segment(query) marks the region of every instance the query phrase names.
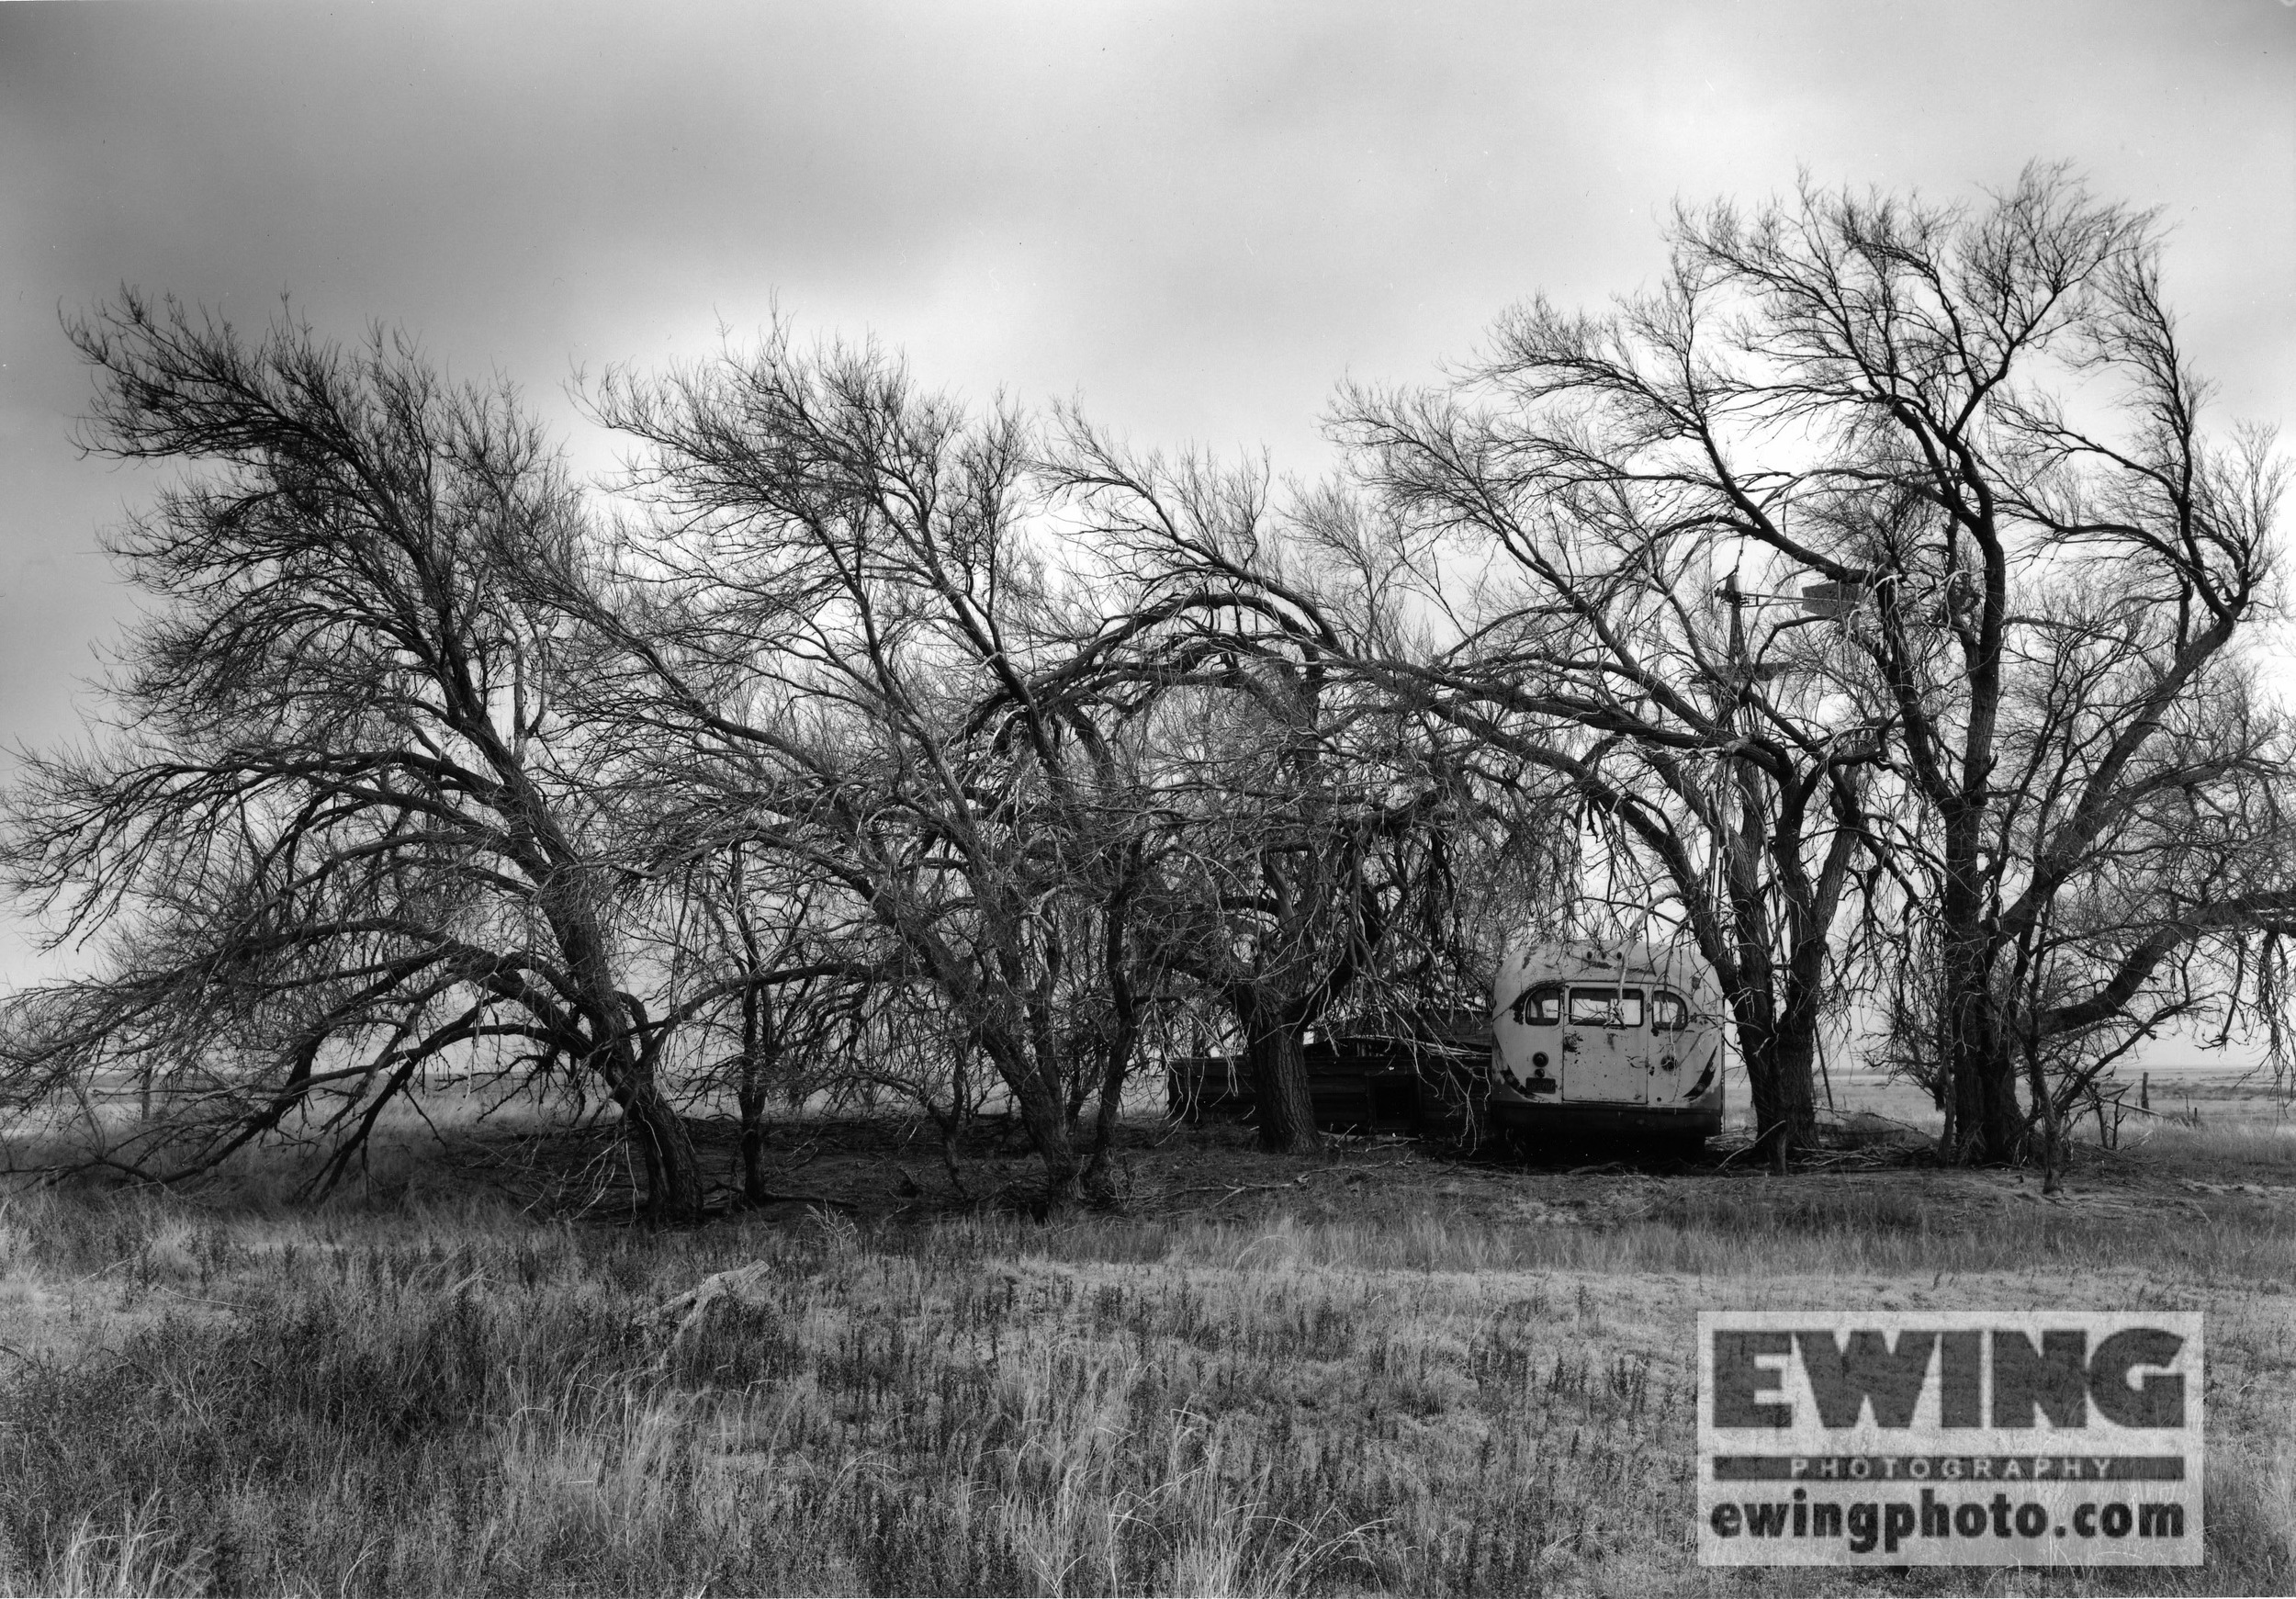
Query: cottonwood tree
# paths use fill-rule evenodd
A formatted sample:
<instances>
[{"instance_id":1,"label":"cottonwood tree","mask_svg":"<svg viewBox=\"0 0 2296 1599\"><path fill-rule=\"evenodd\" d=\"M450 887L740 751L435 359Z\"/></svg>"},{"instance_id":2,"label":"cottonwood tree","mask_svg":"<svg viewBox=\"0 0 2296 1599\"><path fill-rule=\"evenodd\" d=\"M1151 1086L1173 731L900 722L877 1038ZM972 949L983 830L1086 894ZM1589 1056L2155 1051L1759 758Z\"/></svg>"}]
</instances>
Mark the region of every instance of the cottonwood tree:
<instances>
[{"instance_id":1,"label":"cottonwood tree","mask_svg":"<svg viewBox=\"0 0 2296 1599\"><path fill-rule=\"evenodd\" d=\"M1740 351L1768 373L1761 396L1801 429L1809 456L1781 488L1769 518L1787 544L1795 511L1808 518L1807 569L1861 597L1851 633L1865 684L1889 706L1911 846L1894 854L1922 887L1915 906L1932 929L1939 1056L1952 1080L1950 1145L1962 1159L2013 1158L2026 1129L2015 1093L2020 1061L2045 1044L2176 1011L2218 1014L2257 995L2242 950L2282 927L2292 902L2283 806L2291 746L2286 721L2252 690L2253 638L2272 607L2276 521L2285 467L2262 430L2205 431L2208 386L2193 371L2163 293L2160 241L2149 217L2095 198L2062 169L2031 167L2013 189L1970 207L1811 191L1744 219L1723 207L1684 224L1683 247L1748 318Z\"/></svg>"},{"instance_id":2,"label":"cottonwood tree","mask_svg":"<svg viewBox=\"0 0 2296 1599\"><path fill-rule=\"evenodd\" d=\"M599 624L620 628L630 690L652 707L662 773L717 814L720 836L785 861L865 906L903 956L902 975L939 993L964 1045L993 1066L1044 1164L1049 1203L1101 1188L1133 1031L1123 1025L1132 807L1121 765L1087 719L1035 688L1079 630L1033 514L1030 439L1020 418L1007 410L981 415L917 388L900 364L868 347L799 351L779 329L759 349L655 380L614 373L594 395L598 416L643 444L630 488L653 504L656 520L627 534L624 595ZM1086 1149L1071 1113L1080 1004L1119 1019L1093 1068L1100 1109Z\"/></svg>"},{"instance_id":3,"label":"cottonwood tree","mask_svg":"<svg viewBox=\"0 0 2296 1599\"><path fill-rule=\"evenodd\" d=\"M1848 694L1825 616L1810 613L1760 549L1749 573L1739 527L1769 486L1740 472L1725 435L1734 421L1698 371L1681 273L1666 289L1599 320L1566 317L1539 303L1500 325L1490 357L1435 392L1345 391L1334 422L1361 494L1327 496L1308 528L1328 549L1416 603L1356 669L1488 750L1565 786L1590 840L1577 871L1581 921L1691 939L1718 977L1749 1075L1760 1145L1777 1162L1813 1134L1814 1062L1834 986L1837 944L1872 828L1870 774L1883 759L1883 721L1863 715Z\"/></svg>"},{"instance_id":4,"label":"cottonwood tree","mask_svg":"<svg viewBox=\"0 0 2296 1599\"><path fill-rule=\"evenodd\" d=\"M1525 708L1562 716L1658 774L1694 757L1731 773L1732 809L1698 819L1717 845L1759 816L1770 881L1798 930L1777 952L1818 949L1856 856L1897 948L1926 954L1928 1051L1950 1083L1948 1147L1958 1159L2013 1159L2024 1146L2019 1063L2050 1042L2187 1012L2221 1014L2260 997L2248 943L2280 928L2289 902L2283 811L2288 730L2250 687L2246 643L2268 611L2281 467L2260 432L2212 442L2200 424L2207 387L2190 370L2162 293L2159 244L2148 218L2093 198L2061 169L2033 167L2009 191L1970 207L1805 189L1746 215L1727 205L1677 217L1665 282L1603 317L1570 316L1539 301L1508 317L1466 393L1409 404L1351 403L1345 420L1381 490L1424 526L1485 535L1534 591L1496 615L1581 629L1564 649L1532 647L1540 683L1574 691ZM1693 625L1712 569L1739 569L1750 555L1755 580L1724 600L1733 631ZM1609 614L1618 602L1671 619L1683 647L1653 670L1649 646ZM1823 870L1784 843L1797 795L1829 813ZM1738 632L1747 588L1802 602L1805 612ZM1766 675L1789 625L1797 655ZM1665 784L1690 816L1694 783Z\"/></svg>"},{"instance_id":5,"label":"cottonwood tree","mask_svg":"<svg viewBox=\"0 0 2296 1599\"><path fill-rule=\"evenodd\" d=\"M1469 783L1430 730L1388 703L1347 664L1365 653L1378 600L1314 568L1271 505L1264 471L1221 468L1199 457L1134 456L1070 411L1049 468L1091 545L1110 563L1105 623L1043 690L1071 699L1087 694L1118 710L1138 735L1149 820L1133 919L1143 956L1157 971L1178 974L1226 1008L1244 1046L1263 1146L1299 1153L1319 1144L1302 1050L1306 1032L1339 1011L1411 1010L1435 995L1456 997L1456 974L1434 969L1447 949L1421 936L1440 924L1455 883L1446 875L1446 838L1471 822Z\"/></svg>"},{"instance_id":6,"label":"cottonwood tree","mask_svg":"<svg viewBox=\"0 0 2296 1599\"><path fill-rule=\"evenodd\" d=\"M1314 680L1266 658L1223 666L1213 681L1170 691L1155 801L1160 822L1141 897L1140 932L1149 960L1216 997L1231 1014L1244 1047L1263 1147L1297 1153L1319 1146L1302 1051L1305 1035L1378 977L1381 952L1413 884L1395 873L1401 844L1435 823L1440 802L1431 786L1403 783L1390 788L1328 723L1333 708Z\"/></svg>"},{"instance_id":7,"label":"cottonwood tree","mask_svg":"<svg viewBox=\"0 0 2296 1599\"><path fill-rule=\"evenodd\" d=\"M766 1161L771 1110L777 1105L793 1110L816 1099L835 1105L871 1075L870 1057L879 1052L886 1003L899 995L900 961L875 924L850 896L738 839L724 844L693 830L685 795L658 793L637 782L638 801L659 865L636 947L649 955L659 981L661 1013L646 1019L647 1030L674 1029L679 1046L663 1062L691 1098L732 1096L736 1114L738 1188L752 1205L780 1199Z\"/></svg>"},{"instance_id":8,"label":"cottonwood tree","mask_svg":"<svg viewBox=\"0 0 2296 1599\"><path fill-rule=\"evenodd\" d=\"M587 730L559 713L562 614L526 599L536 569L560 582L584 567L582 510L554 454L509 391L446 384L404 339L377 332L362 348L340 349L285 315L252 342L214 319L130 294L68 327L99 387L82 440L96 455L185 467L185 478L109 538L111 552L148 602L107 685L110 724L88 749L32 759L8 805L0 870L51 922L57 945L108 935L97 972L18 995L8 1004L0 1060L18 1103L96 1087L110 1074L143 1082L163 1111L109 1156L159 1173L208 1167L254 1138L314 1120L334 1144L326 1174L339 1175L391 1102L434 1060L494 1056L572 1069L612 1097L645 1164L655 1214L689 1218L702 1203L693 1144L655 1071L668 1030L648 1030L616 941L625 893L585 758Z\"/></svg>"},{"instance_id":9,"label":"cottonwood tree","mask_svg":"<svg viewBox=\"0 0 2296 1599\"><path fill-rule=\"evenodd\" d=\"M1997 739L1996 807L1975 863L1984 883L1992 963L1982 1012L1937 979L1953 969L1951 925L1941 916L1950 857L1937 816L1916 812L1925 828L1901 850L1908 944L1923 957L1882 974L1893 1049L1919 1067L1948 1113L1949 1144L2009 1151L2013 1127L2022 1130L2054 1180L2065 1116L2111 1063L2171 1024L2228 1041L2235 1028L2253 1023L2280 1050L2285 987L2281 940L2296 913L2289 867L2296 842L2287 807L2296 739L2244 661L2223 659L2197 674L2173 700L2157 704L2163 677L2175 670L2173 607L2141 591L2119 592L2095 583L2023 587L2010 618ZM2003 1111L2012 1083L1982 1084L1974 1109L1967 1095L1967 1053L1948 1049L1975 1026L1991 1035L1996 1074L2002 1054L2024 1079L2024 1109ZM2140 741L2128 736L2151 715L2159 720ZM2112 815L2097 816L2100 794L2110 794Z\"/></svg>"}]
</instances>

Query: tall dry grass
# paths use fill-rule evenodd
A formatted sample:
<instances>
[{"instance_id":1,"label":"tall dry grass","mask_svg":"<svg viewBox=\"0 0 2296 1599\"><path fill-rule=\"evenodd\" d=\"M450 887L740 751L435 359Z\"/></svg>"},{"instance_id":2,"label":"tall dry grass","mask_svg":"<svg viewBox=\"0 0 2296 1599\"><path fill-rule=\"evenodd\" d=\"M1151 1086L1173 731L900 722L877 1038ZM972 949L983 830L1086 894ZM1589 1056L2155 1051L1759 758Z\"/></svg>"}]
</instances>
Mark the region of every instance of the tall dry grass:
<instances>
[{"instance_id":1,"label":"tall dry grass","mask_svg":"<svg viewBox=\"0 0 2296 1599\"><path fill-rule=\"evenodd\" d=\"M1313 1222L1274 1211L1247 1223L1095 1217L1051 1227L978 1218L869 1233L839 1220L665 1234L541 1221L468 1198L318 1211L52 1191L7 1199L0 1225L0 1586L12 1593L1748 1593L1756 1578L1699 1570L1691 1560L1692 1313L1706 1305L2185 1304L2212 1312L2210 1565L2198 1571L1761 1575L1761 1592L2290 1592L2296 1574L2296 1236L2284 1208L2233 1195L2200 1225L2175 1207L2009 1205L1984 1225L1912 1180L1871 1186L1728 1184L1612 1224L1513 1226L1420 1213ZM658 1311L715 1273L743 1268L727 1291L682 1323Z\"/></svg>"}]
</instances>

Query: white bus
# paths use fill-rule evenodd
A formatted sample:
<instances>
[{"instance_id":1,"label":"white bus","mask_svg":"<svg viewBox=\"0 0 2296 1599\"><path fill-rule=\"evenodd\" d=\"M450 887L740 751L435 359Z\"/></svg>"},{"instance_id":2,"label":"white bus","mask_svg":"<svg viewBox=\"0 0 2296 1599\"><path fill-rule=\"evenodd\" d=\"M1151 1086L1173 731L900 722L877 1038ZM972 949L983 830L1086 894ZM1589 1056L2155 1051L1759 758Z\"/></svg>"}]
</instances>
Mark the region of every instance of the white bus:
<instances>
[{"instance_id":1,"label":"white bus","mask_svg":"<svg viewBox=\"0 0 2296 1599\"><path fill-rule=\"evenodd\" d=\"M1489 1116L1502 1130L1651 1135L1695 1143L1719 1132L1723 1116L1723 1009L1719 989L1705 963L1690 950L1582 942L1534 944L1508 955L1495 980Z\"/></svg>"}]
</instances>

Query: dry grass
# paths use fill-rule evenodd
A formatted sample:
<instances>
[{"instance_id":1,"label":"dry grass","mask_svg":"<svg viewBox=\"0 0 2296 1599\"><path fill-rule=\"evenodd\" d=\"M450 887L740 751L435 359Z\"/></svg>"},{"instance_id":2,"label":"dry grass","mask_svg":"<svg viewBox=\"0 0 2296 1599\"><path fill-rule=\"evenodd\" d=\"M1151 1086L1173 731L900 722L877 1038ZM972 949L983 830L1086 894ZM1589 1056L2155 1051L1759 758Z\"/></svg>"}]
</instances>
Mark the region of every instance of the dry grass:
<instances>
[{"instance_id":1,"label":"dry grass","mask_svg":"<svg viewBox=\"0 0 2296 1599\"><path fill-rule=\"evenodd\" d=\"M2289 1144L2200 1129L2078 1174L2071 1197L2045 1202L2004 1181L1902 1172L1795 1179L1618 1177L1615 1202L1581 1221L1472 1213L1453 1184L1408 1207L1390 1185L1349 1212L1272 1193L1232 1214L1091 1216L1048 1227L980 1217L862 1226L827 1215L666 1234L536 1219L463 1192L290 1211L256 1189L225 1200L48 1190L8 1199L0 1223L0 1582L13 1593L1347 1593L2290 1592L2296 1575L2296 1219ZM2210 1566L2191 1572L1705 1572L1691 1559L1692 1314L1702 1306L2147 1306L2210 1312ZM716 1272L745 1271L681 1333L658 1310ZM1479 1172L1475 1192L1512 1193L1507 1172Z\"/></svg>"}]
</instances>

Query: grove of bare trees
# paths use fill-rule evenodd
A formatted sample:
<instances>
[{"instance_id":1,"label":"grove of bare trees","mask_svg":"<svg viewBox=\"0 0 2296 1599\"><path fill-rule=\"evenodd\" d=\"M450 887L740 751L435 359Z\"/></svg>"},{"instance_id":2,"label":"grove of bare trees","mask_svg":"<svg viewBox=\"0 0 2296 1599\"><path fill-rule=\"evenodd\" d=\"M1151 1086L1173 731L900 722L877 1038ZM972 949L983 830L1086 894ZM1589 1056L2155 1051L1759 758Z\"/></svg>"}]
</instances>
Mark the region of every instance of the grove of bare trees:
<instances>
[{"instance_id":1,"label":"grove of bare trees","mask_svg":"<svg viewBox=\"0 0 2296 1599\"><path fill-rule=\"evenodd\" d=\"M740 1127L737 1192L771 1193L764 1132L775 1108L894 1096L941 1127L1009 1113L1042 1167L1041 1204L1108 1199L1125 1094L1174 1052L1221 1039L1248 1061L1264 1144L1298 1152L1318 1141L1300 1047L1309 1031L1480 1007L1508 940L1582 931L1691 942L1719 979L1765 1155L1782 1165L1817 1134L1814 1063L1829 1031L1933 1089L1953 1161L2058 1160L2066 1113L2113 1058L2163 1030L2281 1037L2296 873L2287 801L2296 744L2257 646L2279 615L2277 522L2286 467L2266 430L2215 426L2167 306L2155 221L2043 166L1967 204L1842 191L1679 211L1657 284L1592 314L1533 300L1501 318L1481 355L1430 388L1343 388L1329 421L1344 466L1332 482L1280 485L1263 468L1129 451L1077 412L968 408L872 346L801 345L785 331L676 372L614 371L582 398L631 450L624 479L580 488L510 391L447 385L403 337L338 348L285 316L259 337L132 294L69 325L97 382L85 447L185 474L109 545L144 600L84 748L28 758L0 830L0 874L84 967L0 1008L0 1088L17 1108L79 1109L93 1160L152 1176L207 1169L256 1139L317 1137L336 1176L438 1061L617 1106L660 1218L691 1219L708 1199L690 1118L730 1107Z\"/></svg>"}]
</instances>

